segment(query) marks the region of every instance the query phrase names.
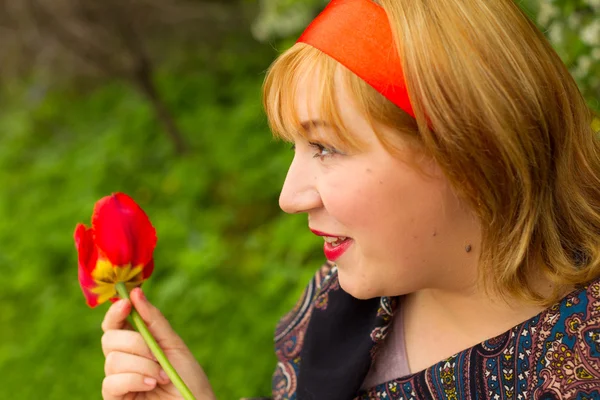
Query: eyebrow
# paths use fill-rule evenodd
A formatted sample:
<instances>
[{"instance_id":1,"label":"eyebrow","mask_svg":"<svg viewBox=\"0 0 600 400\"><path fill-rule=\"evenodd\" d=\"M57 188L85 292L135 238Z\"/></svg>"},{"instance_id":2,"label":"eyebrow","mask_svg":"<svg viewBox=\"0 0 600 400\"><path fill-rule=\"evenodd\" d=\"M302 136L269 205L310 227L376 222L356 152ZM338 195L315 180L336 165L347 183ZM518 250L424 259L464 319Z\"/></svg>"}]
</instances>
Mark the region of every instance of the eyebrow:
<instances>
[{"instance_id":1,"label":"eyebrow","mask_svg":"<svg viewBox=\"0 0 600 400\"><path fill-rule=\"evenodd\" d=\"M310 132L313 128L324 127L331 127L331 125L325 121L318 119L314 119L316 120L310 120L301 122L300 124L302 127L306 132Z\"/></svg>"}]
</instances>

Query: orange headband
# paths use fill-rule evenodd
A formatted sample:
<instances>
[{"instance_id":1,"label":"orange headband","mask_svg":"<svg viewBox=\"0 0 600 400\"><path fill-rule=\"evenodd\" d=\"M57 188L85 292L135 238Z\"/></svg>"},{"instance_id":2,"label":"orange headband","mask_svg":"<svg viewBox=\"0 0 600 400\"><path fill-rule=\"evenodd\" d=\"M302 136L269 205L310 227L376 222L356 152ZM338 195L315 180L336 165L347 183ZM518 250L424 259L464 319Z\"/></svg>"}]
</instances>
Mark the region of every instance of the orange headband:
<instances>
[{"instance_id":1,"label":"orange headband","mask_svg":"<svg viewBox=\"0 0 600 400\"><path fill-rule=\"evenodd\" d=\"M318 49L338 61L395 104L410 115L415 116L413 108L410 102L399 57L397 53L390 25L384 9L370 0L332 0L319 16L311 23L298 40Z\"/></svg>"}]
</instances>

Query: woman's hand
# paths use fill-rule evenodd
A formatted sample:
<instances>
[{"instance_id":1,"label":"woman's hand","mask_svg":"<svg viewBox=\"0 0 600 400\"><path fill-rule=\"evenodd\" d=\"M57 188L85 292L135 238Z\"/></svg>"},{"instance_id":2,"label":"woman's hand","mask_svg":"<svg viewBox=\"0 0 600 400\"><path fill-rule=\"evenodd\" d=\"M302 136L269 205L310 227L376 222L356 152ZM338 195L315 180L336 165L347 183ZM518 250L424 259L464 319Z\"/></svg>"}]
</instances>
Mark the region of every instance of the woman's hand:
<instances>
[{"instance_id":1,"label":"woman's hand","mask_svg":"<svg viewBox=\"0 0 600 400\"><path fill-rule=\"evenodd\" d=\"M174 400L183 398L161 368L140 334L132 329L126 319L131 311L131 302L135 307L169 360L193 394L197 400L214 400L215 398L205 373L180 337L173 331L168 322L158 309L148 302L141 289L135 288L130 295L132 301L122 299L111 306L105 316L102 326L104 333L102 337L102 346L105 357L105 377L102 387L103 400L143 400L148 399Z\"/></svg>"}]
</instances>

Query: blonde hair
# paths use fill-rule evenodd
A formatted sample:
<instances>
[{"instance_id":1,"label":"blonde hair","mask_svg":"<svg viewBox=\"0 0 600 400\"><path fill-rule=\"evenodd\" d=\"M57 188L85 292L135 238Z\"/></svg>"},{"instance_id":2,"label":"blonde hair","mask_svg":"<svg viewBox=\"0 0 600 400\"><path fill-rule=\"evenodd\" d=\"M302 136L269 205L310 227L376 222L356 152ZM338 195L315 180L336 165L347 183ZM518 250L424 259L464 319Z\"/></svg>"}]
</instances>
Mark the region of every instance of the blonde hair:
<instances>
[{"instance_id":1,"label":"blonde hair","mask_svg":"<svg viewBox=\"0 0 600 400\"><path fill-rule=\"evenodd\" d=\"M545 38L512 0L378 0L379 4L386 10L396 42L416 119L409 116L337 62L310 46L297 44L280 56L269 70L264 87L264 104L272 131L286 140L302 132L294 107L295 89L305 73L319 69L321 84L317 95L324 118L339 125L339 139L352 146L361 146L345 133L335 105L336 95L332 81L335 73L340 73L359 110L371 120L394 128L403 139L409 138L436 161L457 193L481 220L482 236L479 274L483 285L503 295L546 305L552 304L563 295L559 288L582 285L600 276L600 164L599 143L591 129L592 115L567 69ZM552 295L543 295L536 290L534 279L541 273L558 287ZM393 152L393 139L377 134L381 141Z\"/></svg>"}]
</instances>

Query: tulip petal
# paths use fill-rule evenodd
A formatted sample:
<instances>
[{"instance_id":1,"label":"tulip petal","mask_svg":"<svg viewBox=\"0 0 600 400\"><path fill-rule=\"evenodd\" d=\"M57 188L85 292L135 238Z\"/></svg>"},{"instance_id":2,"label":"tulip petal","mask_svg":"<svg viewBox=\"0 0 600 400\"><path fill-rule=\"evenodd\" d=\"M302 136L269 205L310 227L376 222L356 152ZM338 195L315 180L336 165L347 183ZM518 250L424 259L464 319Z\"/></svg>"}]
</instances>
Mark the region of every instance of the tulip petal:
<instances>
[{"instance_id":1,"label":"tulip petal","mask_svg":"<svg viewBox=\"0 0 600 400\"><path fill-rule=\"evenodd\" d=\"M97 285L91 274L91 272L95 266L98 255L96 247L93 241L93 232L82 224L78 224L75 230L74 237L75 243L78 253L78 279L87 304L91 307L99 305L97 297L92 291Z\"/></svg>"},{"instance_id":2,"label":"tulip petal","mask_svg":"<svg viewBox=\"0 0 600 400\"><path fill-rule=\"evenodd\" d=\"M82 224L78 224L75 229L74 236L75 245L78 253L78 262L81 267L86 269L91 270L95 264L95 259L97 256L96 248L93 239L93 231Z\"/></svg>"},{"instance_id":3,"label":"tulip petal","mask_svg":"<svg viewBox=\"0 0 600 400\"><path fill-rule=\"evenodd\" d=\"M86 300L87 305L92 308L93 308L101 304L98 299L98 295L93 291L95 287L88 287L81 284L81 288L83 293ZM79 279L81 283L82 279L81 270L79 273Z\"/></svg>"},{"instance_id":4,"label":"tulip petal","mask_svg":"<svg viewBox=\"0 0 600 400\"><path fill-rule=\"evenodd\" d=\"M144 265L150 262L157 241L156 232L145 212L128 196L122 193L117 193L106 197L97 202L92 218L92 223L96 245L103 252L113 265L122 266L129 264L136 265Z\"/></svg>"},{"instance_id":5,"label":"tulip petal","mask_svg":"<svg viewBox=\"0 0 600 400\"><path fill-rule=\"evenodd\" d=\"M154 269L154 260L152 259L151 261L144 266L143 267L142 275L142 279L145 280L149 277L150 277Z\"/></svg>"}]
</instances>

